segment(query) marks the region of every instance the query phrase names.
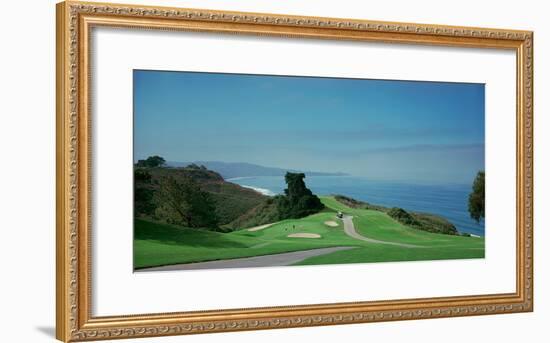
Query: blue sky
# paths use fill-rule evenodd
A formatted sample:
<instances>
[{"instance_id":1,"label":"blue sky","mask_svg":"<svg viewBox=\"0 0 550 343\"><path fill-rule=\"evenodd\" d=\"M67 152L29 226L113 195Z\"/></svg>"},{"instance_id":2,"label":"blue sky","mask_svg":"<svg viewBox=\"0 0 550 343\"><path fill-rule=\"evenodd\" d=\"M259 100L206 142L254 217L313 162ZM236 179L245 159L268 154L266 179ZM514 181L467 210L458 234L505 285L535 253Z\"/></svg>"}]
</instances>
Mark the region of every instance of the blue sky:
<instances>
[{"instance_id":1,"label":"blue sky","mask_svg":"<svg viewBox=\"0 0 550 343\"><path fill-rule=\"evenodd\" d=\"M134 75L134 152L136 160L152 155L160 155L169 161L208 161L247 162L268 166L311 171L340 171L354 175L388 180L432 182L470 183L478 170L484 169L485 93L483 84L375 80L204 73L145 71L135 70Z\"/></svg>"}]
</instances>

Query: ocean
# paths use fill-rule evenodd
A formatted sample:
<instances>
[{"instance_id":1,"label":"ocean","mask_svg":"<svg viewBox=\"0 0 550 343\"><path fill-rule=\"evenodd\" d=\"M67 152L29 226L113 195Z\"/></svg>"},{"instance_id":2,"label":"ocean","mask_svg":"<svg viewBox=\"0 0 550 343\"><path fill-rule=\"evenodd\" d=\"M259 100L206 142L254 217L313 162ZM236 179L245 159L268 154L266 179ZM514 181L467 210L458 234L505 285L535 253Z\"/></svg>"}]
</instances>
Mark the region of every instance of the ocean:
<instances>
[{"instance_id":1,"label":"ocean","mask_svg":"<svg viewBox=\"0 0 550 343\"><path fill-rule=\"evenodd\" d=\"M471 185L453 184L419 184L370 180L364 177L346 176L306 176L306 184L315 194L322 195L341 194L355 199L389 207L400 207L406 210L436 214L445 218L455 225L458 231L481 236L485 235L484 221L478 223L470 218L468 210L468 196L471 191ZM257 177L244 177L228 179L227 181L235 183L245 187L251 188L267 195L281 194L286 186L283 176L259 176Z\"/></svg>"}]
</instances>

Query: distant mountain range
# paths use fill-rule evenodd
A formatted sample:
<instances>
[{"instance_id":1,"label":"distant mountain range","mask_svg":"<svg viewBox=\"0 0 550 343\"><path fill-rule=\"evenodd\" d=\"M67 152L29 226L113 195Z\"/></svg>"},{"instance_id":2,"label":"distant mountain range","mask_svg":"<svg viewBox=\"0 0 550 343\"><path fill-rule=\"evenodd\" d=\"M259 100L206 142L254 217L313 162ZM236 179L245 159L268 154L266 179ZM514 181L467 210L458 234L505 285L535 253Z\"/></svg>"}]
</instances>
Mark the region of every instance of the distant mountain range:
<instances>
[{"instance_id":1,"label":"distant mountain range","mask_svg":"<svg viewBox=\"0 0 550 343\"><path fill-rule=\"evenodd\" d=\"M300 172L305 174L308 176L343 176L348 174L337 172L333 173L309 171L303 171L291 169L287 169L272 167L267 167L250 163L238 162L203 161L185 162L168 161L166 164L171 167L184 167L193 163L197 165L203 165L210 170L218 172L225 179L240 177L261 176L284 176L286 172Z\"/></svg>"}]
</instances>

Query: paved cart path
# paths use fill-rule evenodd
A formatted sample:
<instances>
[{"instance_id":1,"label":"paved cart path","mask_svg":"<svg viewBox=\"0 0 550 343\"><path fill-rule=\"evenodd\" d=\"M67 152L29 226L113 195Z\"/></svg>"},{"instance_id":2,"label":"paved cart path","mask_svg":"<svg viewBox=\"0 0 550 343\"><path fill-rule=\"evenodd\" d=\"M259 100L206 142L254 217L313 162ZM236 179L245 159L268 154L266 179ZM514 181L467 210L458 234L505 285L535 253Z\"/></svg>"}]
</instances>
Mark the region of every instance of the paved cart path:
<instances>
[{"instance_id":1,"label":"paved cart path","mask_svg":"<svg viewBox=\"0 0 550 343\"><path fill-rule=\"evenodd\" d=\"M356 239L372 243L384 244L393 245L409 248L420 248L421 246L409 244L395 242L383 241L370 238L364 236L358 233L355 228L354 224L352 220L354 216L344 215L342 219L344 226L344 230L347 235L355 239Z\"/></svg>"},{"instance_id":2,"label":"paved cart path","mask_svg":"<svg viewBox=\"0 0 550 343\"><path fill-rule=\"evenodd\" d=\"M235 268L257 267L276 266L285 266L297 263L311 257L318 256L344 250L354 249L354 247L339 246L341 247L335 247L312 249L285 253L265 255L252 257L232 259L193 263L172 265L148 268L136 270L136 272L151 271L162 271L185 270L208 269Z\"/></svg>"}]
</instances>

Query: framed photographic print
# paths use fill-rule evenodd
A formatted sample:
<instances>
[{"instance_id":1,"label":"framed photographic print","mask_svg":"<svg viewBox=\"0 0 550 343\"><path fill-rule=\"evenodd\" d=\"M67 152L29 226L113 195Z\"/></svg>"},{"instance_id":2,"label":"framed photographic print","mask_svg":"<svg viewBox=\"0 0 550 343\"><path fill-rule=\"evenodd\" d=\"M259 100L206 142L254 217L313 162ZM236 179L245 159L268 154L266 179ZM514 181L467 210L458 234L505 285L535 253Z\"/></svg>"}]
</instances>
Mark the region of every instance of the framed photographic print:
<instances>
[{"instance_id":1,"label":"framed photographic print","mask_svg":"<svg viewBox=\"0 0 550 343\"><path fill-rule=\"evenodd\" d=\"M383 22L68 1L57 4L57 338L66 342L110 339L523 312L533 310L533 88L533 32L526 31Z\"/></svg>"}]
</instances>

